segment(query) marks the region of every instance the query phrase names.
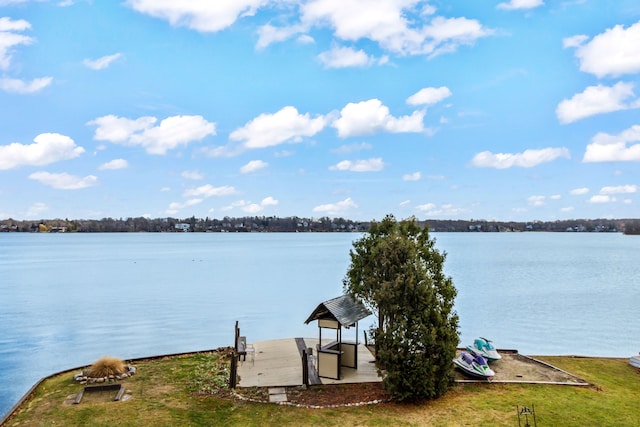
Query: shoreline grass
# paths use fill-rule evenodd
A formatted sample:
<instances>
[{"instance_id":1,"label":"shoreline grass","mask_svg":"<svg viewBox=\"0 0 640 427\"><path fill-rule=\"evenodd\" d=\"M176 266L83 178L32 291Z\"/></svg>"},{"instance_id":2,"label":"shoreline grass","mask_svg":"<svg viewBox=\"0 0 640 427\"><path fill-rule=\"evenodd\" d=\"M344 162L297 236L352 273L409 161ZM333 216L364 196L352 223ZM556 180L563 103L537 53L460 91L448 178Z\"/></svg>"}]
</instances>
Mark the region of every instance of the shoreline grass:
<instances>
[{"instance_id":1,"label":"shoreline grass","mask_svg":"<svg viewBox=\"0 0 640 427\"><path fill-rule=\"evenodd\" d=\"M123 381L132 397L124 402L90 402L72 406L64 402L84 387L73 382L73 373L66 372L44 380L8 421L5 426L102 425L138 426L151 424L155 427L179 425L257 426L262 425L333 425L408 426L431 425L446 426L475 425L510 426L517 425L517 406L535 406L537 425L571 426L578 425L640 426L640 370L631 367L626 359L547 356L537 358L589 381L594 387L523 384L458 384L440 399L411 404L385 403L367 406L314 409L244 401L234 398L223 386L228 360L214 352L199 353L135 362L138 374Z\"/></svg>"}]
</instances>

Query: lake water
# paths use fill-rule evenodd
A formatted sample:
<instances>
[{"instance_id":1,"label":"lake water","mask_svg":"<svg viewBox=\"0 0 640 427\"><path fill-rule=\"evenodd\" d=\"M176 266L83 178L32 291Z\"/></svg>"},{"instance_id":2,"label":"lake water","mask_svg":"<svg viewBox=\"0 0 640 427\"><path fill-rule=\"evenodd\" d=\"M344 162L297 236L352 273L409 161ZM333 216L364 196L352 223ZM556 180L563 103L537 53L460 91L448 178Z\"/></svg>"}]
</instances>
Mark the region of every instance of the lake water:
<instances>
[{"instance_id":1,"label":"lake water","mask_svg":"<svg viewBox=\"0 0 640 427\"><path fill-rule=\"evenodd\" d=\"M39 379L54 372L72 367L87 365L105 355L127 358L210 349L232 344L235 320L249 341L291 337L316 337L317 325L303 323L319 303L342 294L342 280L349 264L349 251L359 234L341 233L248 233L92 234L45 234L1 233L0 242L0 417ZM460 317L461 345L469 344L477 335L491 338L499 348L512 348L529 355L566 354L627 357L640 352L640 237L617 234L583 233L433 233L438 248L448 253L445 268L459 291L455 306ZM372 317L360 322L361 331L376 321Z\"/></svg>"}]
</instances>

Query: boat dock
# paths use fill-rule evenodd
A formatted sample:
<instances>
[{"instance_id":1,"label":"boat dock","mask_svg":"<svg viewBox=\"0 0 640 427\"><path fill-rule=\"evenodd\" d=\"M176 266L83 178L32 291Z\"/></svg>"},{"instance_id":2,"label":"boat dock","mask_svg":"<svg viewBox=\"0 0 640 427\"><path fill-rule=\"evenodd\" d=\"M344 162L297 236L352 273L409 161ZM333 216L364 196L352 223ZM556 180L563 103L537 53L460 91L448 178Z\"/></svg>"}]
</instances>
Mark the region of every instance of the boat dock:
<instances>
[{"instance_id":1,"label":"boat dock","mask_svg":"<svg viewBox=\"0 0 640 427\"><path fill-rule=\"evenodd\" d=\"M319 339L309 338L289 338L248 343L248 351L245 360L239 361L237 367L238 387L280 387L299 386L303 385L302 368L302 349L307 348L313 349L312 354L316 354L315 350ZM364 344L357 345L358 358L357 369L344 367L341 371L341 379L320 378L310 375L319 384L337 384L381 382L382 378L378 376L373 355ZM317 359L312 355L312 362L316 367Z\"/></svg>"}]
</instances>

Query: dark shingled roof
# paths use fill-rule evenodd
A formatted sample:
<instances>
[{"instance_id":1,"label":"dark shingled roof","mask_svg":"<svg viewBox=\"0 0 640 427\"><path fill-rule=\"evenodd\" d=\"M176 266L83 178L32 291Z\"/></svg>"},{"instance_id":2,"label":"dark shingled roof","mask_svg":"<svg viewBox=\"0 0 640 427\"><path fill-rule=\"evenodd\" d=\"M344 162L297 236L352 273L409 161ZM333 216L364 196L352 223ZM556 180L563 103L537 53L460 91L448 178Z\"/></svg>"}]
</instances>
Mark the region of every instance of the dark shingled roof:
<instances>
[{"instance_id":1,"label":"dark shingled roof","mask_svg":"<svg viewBox=\"0 0 640 427\"><path fill-rule=\"evenodd\" d=\"M342 326L347 328L356 322L372 314L361 302L354 300L350 295L342 295L319 304L317 308L312 313L305 322L305 325L315 320L322 319L326 319L337 320Z\"/></svg>"}]
</instances>

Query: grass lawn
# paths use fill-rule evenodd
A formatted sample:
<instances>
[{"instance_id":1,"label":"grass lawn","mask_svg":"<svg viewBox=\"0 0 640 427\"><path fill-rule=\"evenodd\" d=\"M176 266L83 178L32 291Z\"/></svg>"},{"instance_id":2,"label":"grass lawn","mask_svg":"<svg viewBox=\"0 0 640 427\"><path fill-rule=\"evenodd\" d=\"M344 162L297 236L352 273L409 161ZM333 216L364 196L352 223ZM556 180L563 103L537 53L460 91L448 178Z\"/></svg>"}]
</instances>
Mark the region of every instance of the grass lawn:
<instances>
[{"instance_id":1,"label":"grass lawn","mask_svg":"<svg viewBox=\"0 0 640 427\"><path fill-rule=\"evenodd\" d=\"M537 357L588 381L595 387L580 387L545 385L514 385L492 384L457 385L440 399L412 404L387 403L356 407L309 409L274 404L245 402L231 397L222 385L228 376L228 361L217 353L203 353L177 357L159 359L135 363L138 374L124 381L131 398L120 402L104 402L94 398L75 406L64 401L84 387L73 382L73 373L66 373L50 378L43 383L5 426L177 426L234 426L295 425L348 426L355 425L378 426L416 426L423 425L446 426L518 426L517 406L535 406L537 426L640 426L640 370L631 367L625 359L574 358L570 357Z\"/></svg>"}]
</instances>

